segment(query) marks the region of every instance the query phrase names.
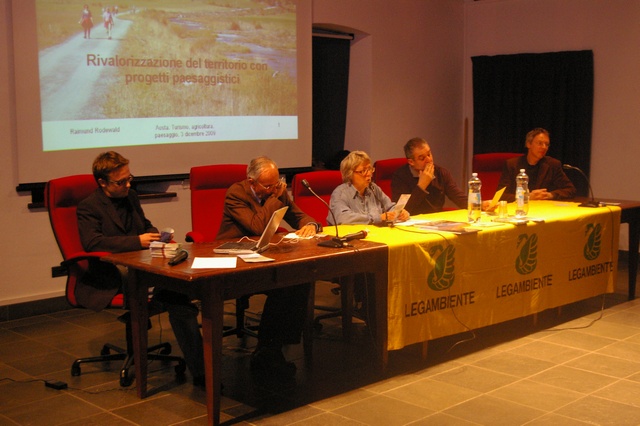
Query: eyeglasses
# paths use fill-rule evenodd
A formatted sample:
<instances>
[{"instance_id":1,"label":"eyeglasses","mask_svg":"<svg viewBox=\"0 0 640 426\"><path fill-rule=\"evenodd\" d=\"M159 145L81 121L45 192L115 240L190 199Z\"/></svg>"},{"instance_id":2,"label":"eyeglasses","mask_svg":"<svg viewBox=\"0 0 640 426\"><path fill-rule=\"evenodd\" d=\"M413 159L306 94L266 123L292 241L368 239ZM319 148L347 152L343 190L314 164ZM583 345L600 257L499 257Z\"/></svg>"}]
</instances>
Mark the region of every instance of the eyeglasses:
<instances>
[{"instance_id":1,"label":"eyeglasses","mask_svg":"<svg viewBox=\"0 0 640 426\"><path fill-rule=\"evenodd\" d=\"M550 147L550 143L548 142L535 141L534 143L536 146L549 148Z\"/></svg>"},{"instance_id":2,"label":"eyeglasses","mask_svg":"<svg viewBox=\"0 0 640 426\"><path fill-rule=\"evenodd\" d=\"M365 176L371 174L375 172L375 168L373 167L369 167L361 170L354 170L354 173L356 173L362 176Z\"/></svg>"},{"instance_id":3,"label":"eyeglasses","mask_svg":"<svg viewBox=\"0 0 640 426\"><path fill-rule=\"evenodd\" d=\"M107 180L107 182L115 185L120 187L130 182L134 179L134 176L132 175L129 176L120 180L116 181Z\"/></svg>"},{"instance_id":4,"label":"eyeglasses","mask_svg":"<svg viewBox=\"0 0 640 426\"><path fill-rule=\"evenodd\" d=\"M264 190L269 191L277 188L284 183L282 179L277 182L273 184L268 185L264 185L257 180L253 181L255 182L263 188Z\"/></svg>"}]
</instances>

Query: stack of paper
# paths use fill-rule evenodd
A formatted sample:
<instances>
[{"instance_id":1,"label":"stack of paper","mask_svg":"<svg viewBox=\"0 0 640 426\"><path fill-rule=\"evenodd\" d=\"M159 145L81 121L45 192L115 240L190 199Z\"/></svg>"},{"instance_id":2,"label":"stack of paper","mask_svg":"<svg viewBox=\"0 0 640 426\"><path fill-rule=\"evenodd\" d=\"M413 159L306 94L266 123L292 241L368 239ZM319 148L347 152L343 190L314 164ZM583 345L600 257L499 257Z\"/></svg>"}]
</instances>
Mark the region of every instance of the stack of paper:
<instances>
[{"instance_id":1,"label":"stack of paper","mask_svg":"<svg viewBox=\"0 0 640 426\"><path fill-rule=\"evenodd\" d=\"M174 257L180 247L180 243L164 243L159 241L155 241L150 244L151 257L171 258Z\"/></svg>"}]
</instances>

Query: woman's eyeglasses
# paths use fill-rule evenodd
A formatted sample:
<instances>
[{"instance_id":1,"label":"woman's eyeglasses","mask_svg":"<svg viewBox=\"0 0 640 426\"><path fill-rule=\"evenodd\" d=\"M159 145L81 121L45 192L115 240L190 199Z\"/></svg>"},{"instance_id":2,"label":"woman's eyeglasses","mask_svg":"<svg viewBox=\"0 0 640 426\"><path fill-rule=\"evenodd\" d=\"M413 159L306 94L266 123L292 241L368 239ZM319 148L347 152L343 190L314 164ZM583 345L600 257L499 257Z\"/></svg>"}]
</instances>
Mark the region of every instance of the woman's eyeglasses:
<instances>
[{"instance_id":1,"label":"woman's eyeglasses","mask_svg":"<svg viewBox=\"0 0 640 426\"><path fill-rule=\"evenodd\" d=\"M374 173L375 169L374 167L370 167L360 170L354 170L354 173L356 173L362 176L365 176Z\"/></svg>"}]
</instances>

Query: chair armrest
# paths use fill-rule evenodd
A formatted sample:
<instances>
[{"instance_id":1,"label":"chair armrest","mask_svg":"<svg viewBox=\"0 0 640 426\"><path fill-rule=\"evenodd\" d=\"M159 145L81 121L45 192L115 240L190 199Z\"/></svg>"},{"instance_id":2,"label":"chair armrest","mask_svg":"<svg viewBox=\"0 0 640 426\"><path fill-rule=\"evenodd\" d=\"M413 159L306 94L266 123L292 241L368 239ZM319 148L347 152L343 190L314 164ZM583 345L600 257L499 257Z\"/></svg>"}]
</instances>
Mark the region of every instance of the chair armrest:
<instances>
[{"instance_id":1,"label":"chair armrest","mask_svg":"<svg viewBox=\"0 0 640 426\"><path fill-rule=\"evenodd\" d=\"M104 256L109 255L109 252L77 252L72 255L67 259L61 262L61 266L65 267L76 263L80 261L87 260L93 260L91 259L97 260Z\"/></svg>"},{"instance_id":2,"label":"chair armrest","mask_svg":"<svg viewBox=\"0 0 640 426\"><path fill-rule=\"evenodd\" d=\"M185 241L187 242L200 243L205 242L204 240L204 236L200 233L196 231L188 231L185 237Z\"/></svg>"}]
</instances>

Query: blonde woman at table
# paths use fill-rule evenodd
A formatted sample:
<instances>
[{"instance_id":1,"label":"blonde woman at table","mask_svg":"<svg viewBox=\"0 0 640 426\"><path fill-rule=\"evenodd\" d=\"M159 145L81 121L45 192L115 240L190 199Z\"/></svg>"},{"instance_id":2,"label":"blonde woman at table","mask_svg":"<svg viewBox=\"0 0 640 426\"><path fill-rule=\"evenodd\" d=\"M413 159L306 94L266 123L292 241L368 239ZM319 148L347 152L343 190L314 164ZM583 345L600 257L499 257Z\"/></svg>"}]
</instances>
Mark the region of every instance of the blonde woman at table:
<instances>
[{"instance_id":1,"label":"blonde woman at table","mask_svg":"<svg viewBox=\"0 0 640 426\"><path fill-rule=\"evenodd\" d=\"M371 224L380 226L390 222L399 221L406 221L411 215L404 209L397 213L392 210L395 205L391 200L372 180L374 170L369 156L363 151L353 151L342 160L340 167L343 183L336 188L331 195L330 204L331 212L327 218L327 222L333 226L334 218L337 224Z\"/></svg>"}]
</instances>

